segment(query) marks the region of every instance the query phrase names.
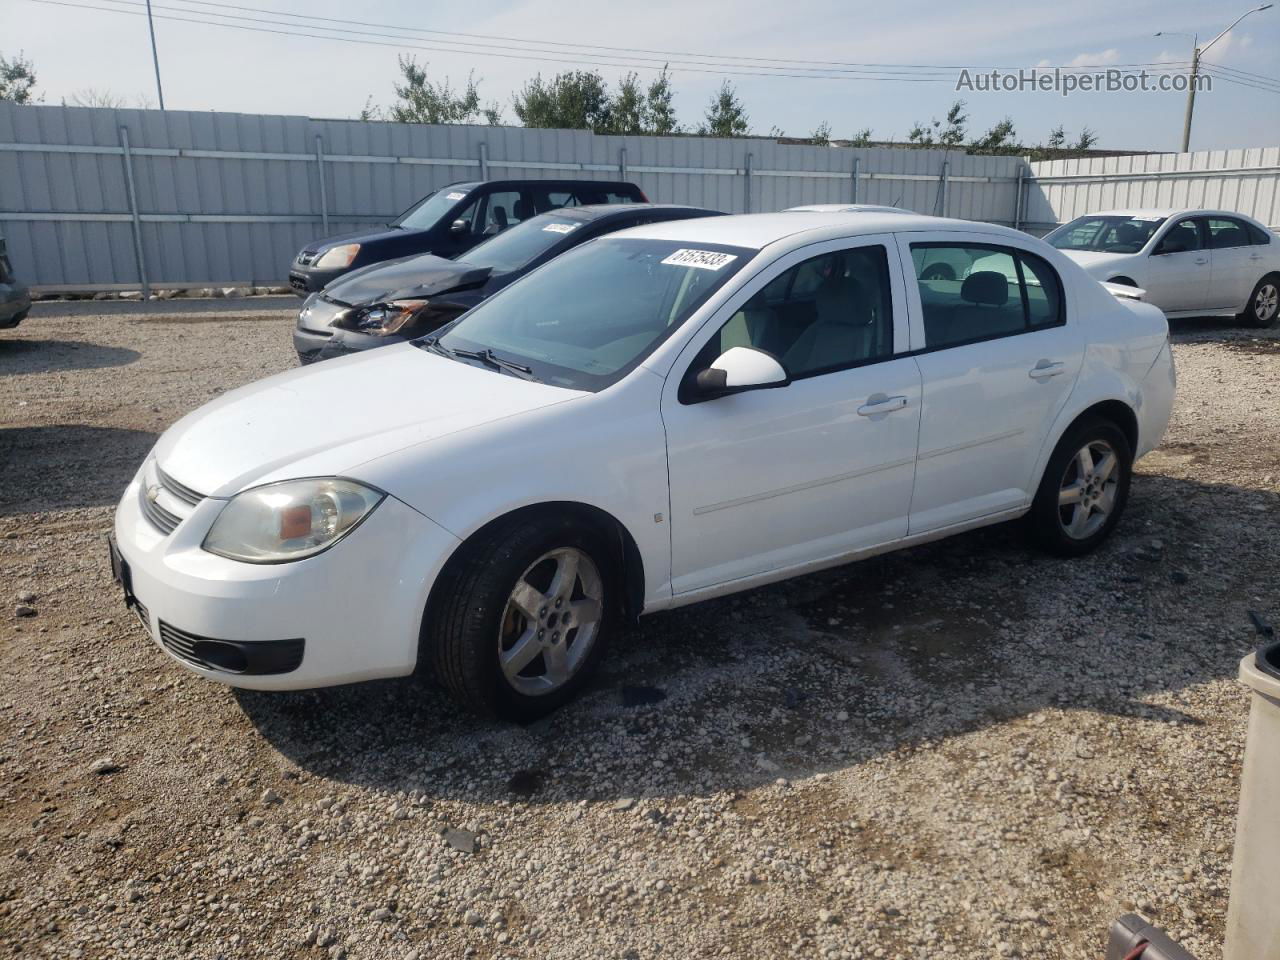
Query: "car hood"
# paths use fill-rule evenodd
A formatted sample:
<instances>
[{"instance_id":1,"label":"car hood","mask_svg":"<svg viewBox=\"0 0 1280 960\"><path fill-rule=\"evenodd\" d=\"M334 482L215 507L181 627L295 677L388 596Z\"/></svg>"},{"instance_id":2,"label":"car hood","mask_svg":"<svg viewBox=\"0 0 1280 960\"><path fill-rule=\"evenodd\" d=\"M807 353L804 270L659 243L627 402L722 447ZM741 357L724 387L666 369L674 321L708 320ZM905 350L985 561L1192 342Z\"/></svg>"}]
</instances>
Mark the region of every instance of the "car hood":
<instances>
[{"instance_id":1,"label":"car hood","mask_svg":"<svg viewBox=\"0 0 1280 960\"><path fill-rule=\"evenodd\" d=\"M383 227L370 230L359 231L327 237L319 240L313 241L305 246L302 252L312 254L343 244L355 242L364 243L371 243L404 237L407 232L398 228Z\"/></svg>"},{"instance_id":2,"label":"car hood","mask_svg":"<svg viewBox=\"0 0 1280 960\"><path fill-rule=\"evenodd\" d=\"M329 299L348 305L356 305L409 297L440 294L459 287L478 285L486 280L492 271L490 267L476 267L461 261L454 261L428 254L370 266L343 276L326 287L325 294Z\"/></svg>"},{"instance_id":3,"label":"car hood","mask_svg":"<svg viewBox=\"0 0 1280 960\"><path fill-rule=\"evenodd\" d=\"M208 496L228 497L249 486L299 477L345 475L359 479L358 465L416 444L584 396L582 392L526 381L506 374L441 357L406 343L289 371L230 392L185 416L165 432L154 450L158 465L177 481Z\"/></svg>"},{"instance_id":4,"label":"car hood","mask_svg":"<svg viewBox=\"0 0 1280 960\"><path fill-rule=\"evenodd\" d=\"M1104 271L1108 268L1126 260L1133 258L1136 254L1118 253L1112 253L1097 251L1083 251L1061 250L1063 254L1079 265L1087 272L1091 273L1096 270Z\"/></svg>"}]
</instances>

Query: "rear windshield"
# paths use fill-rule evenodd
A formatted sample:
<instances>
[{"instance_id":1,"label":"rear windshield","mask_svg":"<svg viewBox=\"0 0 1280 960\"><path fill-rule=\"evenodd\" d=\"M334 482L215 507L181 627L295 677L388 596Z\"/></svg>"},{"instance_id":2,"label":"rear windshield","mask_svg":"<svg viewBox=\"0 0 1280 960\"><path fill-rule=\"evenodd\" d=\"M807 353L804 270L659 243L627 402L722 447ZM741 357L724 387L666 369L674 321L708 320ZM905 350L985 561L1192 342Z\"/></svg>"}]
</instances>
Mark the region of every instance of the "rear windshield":
<instances>
[{"instance_id":1,"label":"rear windshield","mask_svg":"<svg viewBox=\"0 0 1280 960\"><path fill-rule=\"evenodd\" d=\"M494 273L511 272L522 268L570 235L584 228L586 222L554 214L543 214L509 228L477 246L456 259L480 267L491 267Z\"/></svg>"},{"instance_id":2,"label":"rear windshield","mask_svg":"<svg viewBox=\"0 0 1280 960\"><path fill-rule=\"evenodd\" d=\"M608 237L591 241L559 256L487 300L445 328L438 342L451 350L492 350L496 355L528 366L540 381L593 392L616 382L637 366L755 254L756 250L712 244Z\"/></svg>"},{"instance_id":3,"label":"rear windshield","mask_svg":"<svg viewBox=\"0 0 1280 960\"><path fill-rule=\"evenodd\" d=\"M434 226L457 204L466 197L472 188L471 185L456 185L445 187L427 196L411 207L390 223L391 226L407 229L428 229Z\"/></svg>"},{"instance_id":4,"label":"rear windshield","mask_svg":"<svg viewBox=\"0 0 1280 960\"><path fill-rule=\"evenodd\" d=\"M1046 236L1045 240L1058 249L1115 253L1137 253L1144 247L1154 233L1167 218L1156 216L1084 216L1076 219L1058 228Z\"/></svg>"}]
</instances>

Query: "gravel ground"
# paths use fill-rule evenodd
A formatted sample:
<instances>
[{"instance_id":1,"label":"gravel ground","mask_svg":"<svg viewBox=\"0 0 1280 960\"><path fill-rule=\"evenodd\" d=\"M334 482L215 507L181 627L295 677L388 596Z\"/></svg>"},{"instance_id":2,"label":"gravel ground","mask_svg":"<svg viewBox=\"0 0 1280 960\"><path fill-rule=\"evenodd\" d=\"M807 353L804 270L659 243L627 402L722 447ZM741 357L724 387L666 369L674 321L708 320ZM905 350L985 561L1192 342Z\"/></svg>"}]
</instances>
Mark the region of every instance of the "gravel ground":
<instances>
[{"instance_id":1,"label":"gravel ground","mask_svg":"<svg viewBox=\"0 0 1280 960\"><path fill-rule=\"evenodd\" d=\"M1126 521L1105 550L1076 562L1033 554L1008 525L648 619L619 640L595 687L580 702L529 728L489 724L458 713L423 679L292 694L239 693L189 676L155 649L123 608L109 573L103 540L118 493L164 426L221 391L293 365L287 311L246 301L238 311L68 316L47 307L0 342L0 952L27 957L499 958L816 957L1097 958L1110 921L1131 908L1151 916L1204 960L1220 955L1248 695L1234 680L1237 661L1256 640L1247 610L1280 622L1280 334L1253 335L1208 321L1175 330L1180 396L1165 446L1140 464Z\"/></svg>"}]
</instances>

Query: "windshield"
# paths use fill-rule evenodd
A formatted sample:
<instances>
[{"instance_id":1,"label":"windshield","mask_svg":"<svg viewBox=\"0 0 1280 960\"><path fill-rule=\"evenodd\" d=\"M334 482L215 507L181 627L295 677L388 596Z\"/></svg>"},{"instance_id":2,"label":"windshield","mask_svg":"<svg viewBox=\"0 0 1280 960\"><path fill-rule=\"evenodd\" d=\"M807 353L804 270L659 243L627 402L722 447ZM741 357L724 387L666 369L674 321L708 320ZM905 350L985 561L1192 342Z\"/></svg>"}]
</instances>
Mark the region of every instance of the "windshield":
<instances>
[{"instance_id":1,"label":"windshield","mask_svg":"<svg viewBox=\"0 0 1280 960\"><path fill-rule=\"evenodd\" d=\"M1058 228L1045 237L1046 241L1058 249L1115 253L1135 253L1141 250L1166 218L1157 216L1117 216L1087 216L1078 218Z\"/></svg>"},{"instance_id":2,"label":"windshield","mask_svg":"<svg viewBox=\"0 0 1280 960\"><path fill-rule=\"evenodd\" d=\"M606 238L586 243L561 255L484 302L447 327L438 342L451 350L483 351L487 348L503 358L527 366L539 380L576 389L598 391L622 378L680 325L755 254L755 250L711 244L637 239Z\"/></svg>"},{"instance_id":3,"label":"windshield","mask_svg":"<svg viewBox=\"0 0 1280 960\"><path fill-rule=\"evenodd\" d=\"M479 267L490 267L496 273L504 273L519 269L586 224L582 220L555 214L543 214L509 228L482 243L457 259Z\"/></svg>"},{"instance_id":4,"label":"windshield","mask_svg":"<svg viewBox=\"0 0 1280 960\"><path fill-rule=\"evenodd\" d=\"M390 226L406 229L428 229L434 226L460 201L466 198L473 185L469 184L462 184L445 187L425 197L391 222Z\"/></svg>"}]
</instances>

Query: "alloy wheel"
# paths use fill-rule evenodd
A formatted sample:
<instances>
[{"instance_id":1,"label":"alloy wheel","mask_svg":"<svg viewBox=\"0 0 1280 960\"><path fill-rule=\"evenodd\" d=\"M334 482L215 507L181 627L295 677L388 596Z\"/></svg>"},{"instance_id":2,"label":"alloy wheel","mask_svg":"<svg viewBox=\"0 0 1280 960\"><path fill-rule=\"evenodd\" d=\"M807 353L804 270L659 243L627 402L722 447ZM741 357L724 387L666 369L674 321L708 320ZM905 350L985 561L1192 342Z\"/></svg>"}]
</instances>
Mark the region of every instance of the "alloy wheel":
<instances>
[{"instance_id":1,"label":"alloy wheel","mask_svg":"<svg viewBox=\"0 0 1280 960\"><path fill-rule=\"evenodd\" d=\"M563 687L579 672L597 638L603 617L603 579L589 555L580 549L565 547L546 552L525 570L510 593L500 624L498 643L499 664L506 680L517 692L529 696L545 695Z\"/></svg>"},{"instance_id":2,"label":"alloy wheel","mask_svg":"<svg viewBox=\"0 0 1280 960\"><path fill-rule=\"evenodd\" d=\"M1085 540L1097 533L1106 523L1115 506L1119 482L1117 467L1118 457L1110 444L1103 440L1093 440L1080 449L1068 463L1061 482L1058 498L1058 510L1059 522L1067 536L1076 540Z\"/></svg>"},{"instance_id":3,"label":"alloy wheel","mask_svg":"<svg viewBox=\"0 0 1280 960\"><path fill-rule=\"evenodd\" d=\"M1280 298L1280 292L1274 283L1266 283L1260 287L1255 298L1254 310L1257 320L1265 324L1270 322L1276 315Z\"/></svg>"}]
</instances>

